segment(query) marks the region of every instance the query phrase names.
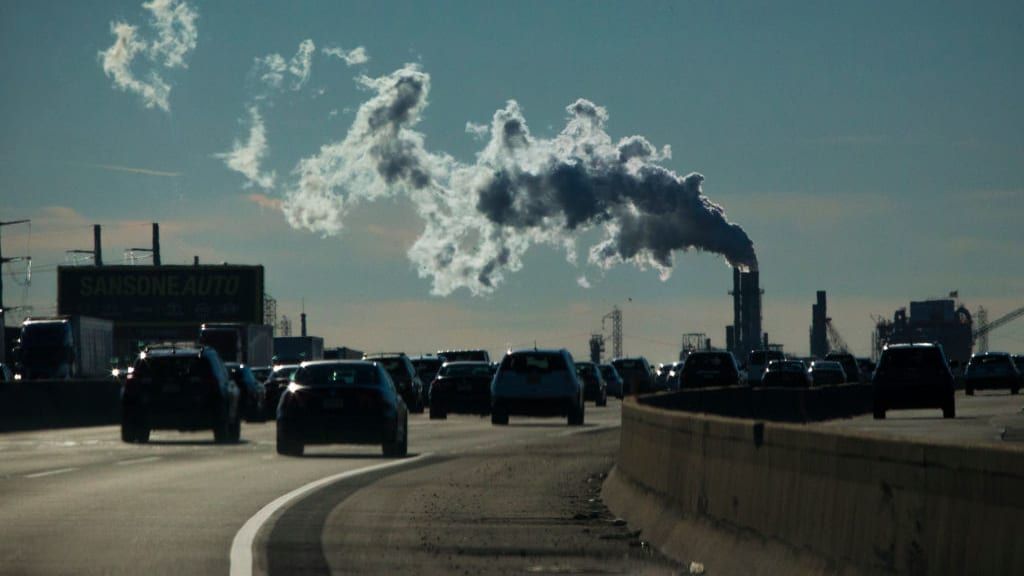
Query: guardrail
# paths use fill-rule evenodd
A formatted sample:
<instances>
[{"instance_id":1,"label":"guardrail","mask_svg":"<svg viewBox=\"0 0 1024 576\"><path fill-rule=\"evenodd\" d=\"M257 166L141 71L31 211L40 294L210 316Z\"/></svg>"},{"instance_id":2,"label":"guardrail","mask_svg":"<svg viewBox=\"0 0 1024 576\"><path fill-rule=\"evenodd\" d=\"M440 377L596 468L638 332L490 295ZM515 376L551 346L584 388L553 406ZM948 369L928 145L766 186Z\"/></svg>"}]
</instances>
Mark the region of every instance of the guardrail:
<instances>
[{"instance_id":1,"label":"guardrail","mask_svg":"<svg viewBox=\"0 0 1024 576\"><path fill-rule=\"evenodd\" d=\"M24 380L0 383L0 431L25 430L81 426L106 425L120 423L120 396L121 384L114 379L99 380Z\"/></svg>"},{"instance_id":2,"label":"guardrail","mask_svg":"<svg viewBox=\"0 0 1024 576\"><path fill-rule=\"evenodd\" d=\"M645 537L679 560L701 560L710 573L776 574L781 573L861 574L1024 574L1024 450L1012 447L955 445L835 432L813 426L756 421L661 409L627 397L623 405L620 450L617 465L606 484L604 496L611 509L642 529Z\"/></svg>"}]
</instances>

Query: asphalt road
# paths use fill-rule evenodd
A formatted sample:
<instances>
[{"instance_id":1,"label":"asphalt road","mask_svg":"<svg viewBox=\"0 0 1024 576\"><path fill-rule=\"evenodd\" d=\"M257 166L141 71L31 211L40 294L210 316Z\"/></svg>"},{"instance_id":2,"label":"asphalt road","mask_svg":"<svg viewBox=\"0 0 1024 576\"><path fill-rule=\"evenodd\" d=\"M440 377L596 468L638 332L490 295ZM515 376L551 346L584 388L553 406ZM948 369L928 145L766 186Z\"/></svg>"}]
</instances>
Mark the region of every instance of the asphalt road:
<instances>
[{"instance_id":1,"label":"asphalt road","mask_svg":"<svg viewBox=\"0 0 1024 576\"><path fill-rule=\"evenodd\" d=\"M430 421L424 416L410 415L410 457L392 469L347 478L313 489L275 509L253 534L252 561L256 571L269 570L273 573L381 572L380 555L388 551L387 570L451 573L462 537L487 534L463 550L475 550L472 572L499 573L564 564L591 565L600 558L602 572L666 572L665 564L625 527L614 525L595 495L595 477L611 468L618 445L619 403L613 400L606 409L588 405L586 427L570 428L561 420L514 418L508 427L493 427L488 419L454 415L446 421ZM296 489L325 478L391 462L375 446L329 446L308 448L306 458L280 457L274 451L274 423L243 425L243 442L237 445L215 445L211 433L154 432L150 445L123 445L117 426L0 434L0 574L225 574L231 572L231 548L241 530L270 503ZM493 544L505 541L516 543L511 553Z\"/></svg>"},{"instance_id":2,"label":"asphalt road","mask_svg":"<svg viewBox=\"0 0 1024 576\"><path fill-rule=\"evenodd\" d=\"M888 410L885 420L874 420L870 414L848 419L832 421L816 425L830 428L907 438L928 439L946 442L959 442L977 444L1013 444L1024 447L1024 394L1012 395L1006 390L976 391L975 396L966 396L961 390L956 393L956 419L942 419L941 409L918 410Z\"/></svg>"}]
</instances>

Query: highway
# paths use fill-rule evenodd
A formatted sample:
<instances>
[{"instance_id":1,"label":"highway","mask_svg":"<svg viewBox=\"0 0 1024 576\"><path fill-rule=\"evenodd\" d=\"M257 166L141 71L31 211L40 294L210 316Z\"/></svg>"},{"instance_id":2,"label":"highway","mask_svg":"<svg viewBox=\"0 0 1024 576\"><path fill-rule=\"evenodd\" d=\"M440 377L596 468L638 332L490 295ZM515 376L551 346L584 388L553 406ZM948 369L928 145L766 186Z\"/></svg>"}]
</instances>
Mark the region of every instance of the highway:
<instances>
[{"instance_id":1,"label":"highway","mask_svg":"<svg viewBox=\"0 0 1024 576\"><path fill-rule=\"evenodd\" d=\"M1024 447L1024 394L1012 395L1006 390L976 391L975 396L967 396L961 390L956 393L956 418L951 420L942 419L941 411L936 409L918 410L888 410L885 420L875 420L871 414L864 415L853 418L830 421L817 425L832 429L915 439L925 439L946 442L978 444L1014 444Z\"/></svg>"},{"instance_id":2,"label":"highway","mask_svg":"<svg viewBox=\"0 0 1024 576\"><path fill-rule=\"evenodd\" d=\"M410 456L404 460L384 459L375 446L328 446L308 448L306 458L288 458L275 454L274 423L243 425L243 442L236 445L213 445L212 434L156 431L149 445L122 444L117 426L0 434L0 572L7 574L250 574L533 572L669 573L679 570L646 546L629 527L616 522L602 506L598 493L602 476L612 467L618 446L619 403L612 400L607 408L587 407L587 426L570 429L562 419L513 418L508 427L493 427L487 418L453 415L446 421L431 421L422 415L410 415ZM383 465L392 467L361 475L360 470ZM306 490L283 502L279 499L297 490Z\"/></svg>"}]
</instances>

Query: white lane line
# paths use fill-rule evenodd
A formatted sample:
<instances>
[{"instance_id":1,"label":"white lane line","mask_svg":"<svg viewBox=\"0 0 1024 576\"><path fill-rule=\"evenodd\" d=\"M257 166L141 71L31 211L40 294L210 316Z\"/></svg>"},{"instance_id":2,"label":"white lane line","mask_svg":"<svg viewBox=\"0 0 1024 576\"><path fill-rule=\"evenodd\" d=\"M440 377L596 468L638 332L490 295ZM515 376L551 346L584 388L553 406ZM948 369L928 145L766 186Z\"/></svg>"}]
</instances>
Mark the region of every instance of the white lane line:
<instances>
[{"instance_id":1,"label":"white lane line","mask_svg":"<svg viewBox=\"0 0 1024 576\"><path fill-rule=\"evenodd\" d=\"M162 458L159 456L153 456L149 457L146 457L119 461L115 464L120 465L130 465L151 462L156 461Z\"/></svg>"},{"instance_id":2,"label":"white lane line","mask_svg":"<svg viewBox=\"0 0 1024 576\"><path fill-rule=\"evenodd\" d=\"M433 453L424 453L416 457L398 460L348 471L316 480L300 487L274 500L262 508L246 522L234 537L230 552L230 576L250 576L254 574L253 561L253 547L256 535L269 518L292 501L312 491L332 483L388 468L404 466L430 457Z\"/></svg>"},{"instance_id":3,"label":"white lane line","mask_svg":"<svg viewBox=\"0 0 1024 576\"><path fill-rule=\"evenodd\" d=\"M70 467L68 468L58 469L25 475L24 477L31 479L44 477L57 475L66 473L74 471L79 469L76 467Z\"/></svg>"}]
</instances>

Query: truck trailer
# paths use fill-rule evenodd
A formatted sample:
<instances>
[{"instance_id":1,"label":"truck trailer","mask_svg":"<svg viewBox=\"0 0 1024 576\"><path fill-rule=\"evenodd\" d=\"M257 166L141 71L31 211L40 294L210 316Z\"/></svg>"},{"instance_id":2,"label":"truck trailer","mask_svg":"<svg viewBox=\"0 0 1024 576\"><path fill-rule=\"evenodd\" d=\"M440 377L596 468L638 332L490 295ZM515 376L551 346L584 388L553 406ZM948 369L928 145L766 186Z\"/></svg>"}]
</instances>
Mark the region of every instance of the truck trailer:
<instances>
[{"instance_id":1,"label":"truck trailer","mask_svg":"<svg viewBox=\"0 0 1024 576\"><path fill-rule=\"evenodd\" d=\"M236 323L203 323L200 328L199 340L201 344L215 348L224 362L236 362L253 366L270 366L272 361L274 342L272 326L268 325Z\"/></svg>"},{"instance_id":2,"label":"truck trailer","mask_svg":"<svg viewBox=\"0 0 1024 576\"><path fill-rule=\"evenodd\" d=\"M15 350L15 370L22 379L58 379L106 377L110 375L110 362L113 355L113 325L111 321L87 316L72 315L46 318L28 318L22 323L18 344Z\"/></svg>"},{"instance_id":3,"label":"truck trailer","mask_svg":"<svg viewBox=\"0 0 1024 576\"><path fill-rule=\"evenodd\" d=\"M323 359L323 351L324 341L322 337L314 336L294 336L290 337L274 337L274 356L273 361L274 365L293 364L298 364L305 361L318 360Z\"/></svg>"}]
</instances>

